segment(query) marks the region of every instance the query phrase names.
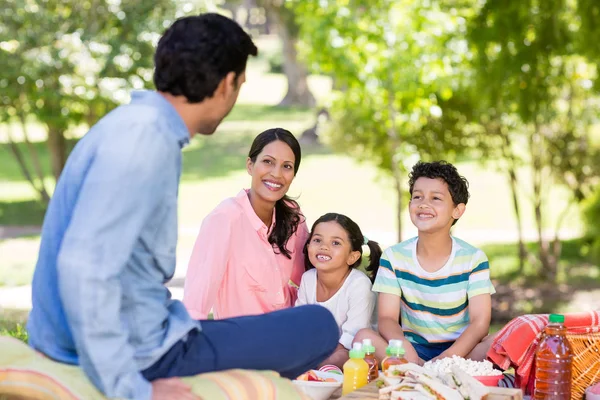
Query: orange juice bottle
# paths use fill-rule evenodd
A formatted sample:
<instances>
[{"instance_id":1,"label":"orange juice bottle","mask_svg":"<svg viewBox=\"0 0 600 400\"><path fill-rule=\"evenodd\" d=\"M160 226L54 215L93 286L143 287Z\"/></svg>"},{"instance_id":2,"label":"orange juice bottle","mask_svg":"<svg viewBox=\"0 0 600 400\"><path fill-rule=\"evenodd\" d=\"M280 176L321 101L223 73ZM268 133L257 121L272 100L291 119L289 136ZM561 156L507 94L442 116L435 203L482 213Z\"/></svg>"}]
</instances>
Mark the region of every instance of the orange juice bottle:
<instances>
[{"instance_id":1,"label":"orange juice bottle","mask_svg":"<svg viewBox=\"0 0 600 400\"><path fill-rule=\"evenodd\" d=\"M371 339L364 339L362 343L365 354L365 358L364 359L367 363L369 367L369 371L368 380L369 383L377 379L379 375L379 364L377 359L374 354L376 350L372 343Z\"/></svg>"},{"instance_id":2,"label":"orange juice bottle","mask_svg":"<svg viewBox=\"0 0 600 400\"><path fill-rule=\"evenodd\" d=\"M385 373L390 366L404 364L409 362L404 358L405 350L402 344L402 340L395 340L393 339L389 341L389 344L386 350L387 357L382 360L382 371Z\"/></svg>"},{"instance_id":3,"label":"orange juice bottle","mask_svg":"<svg viewBox=\"0 0 600 400\"><path fill-rule=\"evenodd\" d=\"M566 400L571 399L572 369L573 350L569 342L566 337L566 329L563 315L551 314L549 317L549 322L544 331L545 335L540 343L536 352L536 365L535 372L534 393L531 399L547 399Z\"/></svg>"},{"instance_id":4,"label":"orange juice bottle","mask_svg":"<svg viewBox=\"0 0 600 400\"><path fill-rule=\"evenodd\" d=\"M366 385L368 382L369 367L367 363L364 359L365 354L360 343L354 343L353 348L349 353L350 358L343 366L344 379L343 380L342 395L345 395Z\"/></svg>"}]
</instances>

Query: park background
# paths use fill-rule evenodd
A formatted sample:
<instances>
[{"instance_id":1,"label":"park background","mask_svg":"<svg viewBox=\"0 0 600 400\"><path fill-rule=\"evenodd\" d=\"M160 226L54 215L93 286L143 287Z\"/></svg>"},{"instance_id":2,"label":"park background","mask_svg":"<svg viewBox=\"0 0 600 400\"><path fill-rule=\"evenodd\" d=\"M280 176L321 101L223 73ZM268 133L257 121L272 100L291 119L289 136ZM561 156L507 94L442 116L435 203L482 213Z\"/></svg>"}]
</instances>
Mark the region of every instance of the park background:
<instances>
[{"instance_id":1,"label":"park background","mask_svg":"<svg viewBox=\"0 0 600 400\"><path fill-rule=\"evenodd\" d=\"M31 281L36 261L44 212L69 151L93 123L119 104L127 102L132 89L152 88L152 53L159 36L176 17L212 10L233 17L253 34L260 55L251 59L237 105L212 137L195 137L184 151L179 203L179 239L176 275L169 285L175 297L181 298L187 262L203 217L219 202L251 184L244 165L251 140L265 128L282 127L292 131L303 143L303 161L289 194L297 198L310 224L326 212L345 213L357 222L368 237L385 247L417 234L407 214L408 172L415 161L444 159L454 163L470 183L470 201L453 234L484 249L490 260L492 277L498 293L493 296L493 330L519 314L600 309L600 86L597 63L600 58L600 3L594 0L418 0L242 0L236 1L4 0L0 16L0 332L26 338L23 326L31 305Z\"/></svg>"}]
</instances>

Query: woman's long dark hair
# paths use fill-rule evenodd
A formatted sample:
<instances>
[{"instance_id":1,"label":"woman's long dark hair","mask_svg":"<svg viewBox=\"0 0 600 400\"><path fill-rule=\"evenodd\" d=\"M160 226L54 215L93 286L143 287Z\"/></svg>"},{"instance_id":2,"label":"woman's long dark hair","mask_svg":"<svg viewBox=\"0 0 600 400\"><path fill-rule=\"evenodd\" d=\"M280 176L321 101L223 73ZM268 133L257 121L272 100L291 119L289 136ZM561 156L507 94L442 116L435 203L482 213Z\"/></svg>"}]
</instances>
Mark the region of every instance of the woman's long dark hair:
<instances>
[{"instance_id":1,"label":"woman's long dark hair","mask_svg":"<svg viewBox=\"0 0 600 400\"><path fill-rule=\"evenodd\" d=\"M305 270L315 268L310 262L308 255L308 247L316 227L320 223L335 221L347 232L350 242L352 251L360 251L360 258L349 268L355 268L359 267L362 261L363 249L363 245L368 246L370 251L369 260L369 265L365 268L368 276L373 283L379 266L380 258L382 254L382 250L377 242L370 240L366 240L359 227L355 222L345 215L336 213L327 213L319 218L313 225L308 239L303 250L305 258Z\"/></svg>"},{"instance_id":2,"label":"woman's long dark hair","mask_svg":"<svg viewBox=\"0 0 600 400\"><path fill-rule=\"evenodd\" d=\"M294 200L285 194L282 199L278 200L275 205L276 220L268 239L272 245L276 245L280 253L291 259L291 254L286 246L289 239L297 230L299 224L303 216L300 211L298 203ZM273 128L260 133L254 140L250 148L248 156L254 164L256 161L257 157L268 144L278 140L287 144L291 149L295 156L294 167L294 175L296 175L300 166L301 156L301 149L299 143L292 133L282 128Z\"/></svg>"}]
</instances>

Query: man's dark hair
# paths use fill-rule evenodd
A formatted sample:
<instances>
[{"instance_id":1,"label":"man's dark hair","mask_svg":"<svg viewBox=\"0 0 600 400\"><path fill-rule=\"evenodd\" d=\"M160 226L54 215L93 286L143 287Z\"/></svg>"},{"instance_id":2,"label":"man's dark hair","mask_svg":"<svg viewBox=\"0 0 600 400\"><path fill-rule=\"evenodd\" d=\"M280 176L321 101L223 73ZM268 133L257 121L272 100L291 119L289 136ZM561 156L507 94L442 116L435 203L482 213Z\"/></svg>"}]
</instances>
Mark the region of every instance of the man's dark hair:
<instances>
[{"instance_id":1,"label":"man's dark hair","mask_svg":"<svg viewBox=\"0 0 600 400\"><path fill-rule=\"evenodd\" d=\"M184 95L190 103L197 103L212 96L221 80L230 72L235 72L236 77L245 71L248 56L257 56L257 48L250 37L235 21L218 14L209 13L196 16L191 16L178 19L168 28L159 41L154 58L155 65L154 82L157 90L177 96Z\"/></svg>"},{"instance_id":2,"label":"man's dark hair","mask_svg":"<svg viewBox=\"0 0 600 400\"><path fill-rule=\"evenodd\" d=\"M467 180L459 174L456 168L451 164L445 161L436 161L434 162L419 162L413 166L411 173L409 175L409 191L412 196L414 185L418 178L423 177L434 179L439 178L446 182L452 199L455 206L461 203L467 204L469 197L468 187L469 185Z\"/></svg>"}]
</instances>

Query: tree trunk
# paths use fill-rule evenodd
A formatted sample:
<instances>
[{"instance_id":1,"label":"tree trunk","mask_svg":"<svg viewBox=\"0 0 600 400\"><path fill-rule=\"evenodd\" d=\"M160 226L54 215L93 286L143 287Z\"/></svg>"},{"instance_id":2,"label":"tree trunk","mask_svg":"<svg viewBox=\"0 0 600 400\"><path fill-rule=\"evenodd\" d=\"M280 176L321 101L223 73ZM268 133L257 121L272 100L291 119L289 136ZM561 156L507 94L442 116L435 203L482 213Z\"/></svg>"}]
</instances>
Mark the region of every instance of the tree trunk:
<instances>
[{"instance_id":1,"label":"tree trunk","mask_svg":"<svg viewBox=\"0 0 600 400\"><path fill-rule=\"evenodd\" d=\"M43 170L40 163L39 156L37 151L29 139L28 134L28 130L24 113L19 113L19 119L21 124L21 128L23 133L24 140L28 148L35 171L38 177L40 183L39 188L34 185L35 189L39 192L41 199L45 206L47 206L50 200L50 197L46 189L45 184L45 178Z\"/></svg>"},{"instance_id":2,"label":"tree trunk","mask_svg":"<svg viewBox=\"0 0 600 400\"><path fill-rule=\"evenodd\" d=\"M28 167L22 152L19 148L11 133L11 129L12 128L8 127L8 133L9 145L12 152L20 168L23 175L31 185L38 194L41 200L46 204L48 203L49 197L43 185L43 180L41 183L43 188L39 188Z\"/></svg>"},{"instance_id":3,"label":"tree trunk","mask_svg":"<svg viewBox=\"0 0 600 400\"><path fill-rule=\"evenodd\" d=\"M279 104L279 106L287 106L294 105L308 107L315 107L316 101L308 86L307 75L307 71L305 67L298 59L296 44L297 38L296 27L290 26L295 24L290 10L285 9L283 5L274 5L270 2L266 2L265 7L271 17L277 28L278 33L282 41L282 47L284 62L283 70L287 78L288 86L286 95Z\"/></svg>"},{"instance_id":4,"label":"tree trunk","mask_svg":"<svg viewBox=\"0 0 600 400\"><path fill-rule=\"evenodd\" d=\"M51 160L51 164L54 177L58 182L58 180L66 162L67 152L67 143L62 131L51 126L48 126L48 146Z\"/></svg>"},{"instance_id":5,"label":"tree trunk","mask_svg":"<svg viewBox=\"0 0 600 400\"><path fill-rule=\"evenodd\" d=\"M389 139L392 147L391 152L391 165L390 167L395 185L397 201L397 225L398 243L402 242L402 213L403 209L402 194L403 196L402 187L402 171L400 167L400 161L396 155L399 154L401 143L395 124L395 120L396 112L394 106L395 96L394 98L394 93L391 89L391 70L390 72L388 94L388 110L390 122L390 126L388 132Z\"/></svg>"},{"instance_id":6,"label":"tree trunk","mask_svg":"<svg viewBox=\"0 0 600 400\"><path fill-rule=\"evenodd\" d=\"M522 225L522 221L518 199L518 181L516 173L516 168L514 155L512 152L512 144L508 135L504 132L498 132L504 140L502 150L503 157L507 160L509 164L508 168L509 182L511 190L513 206L517 223L519 255L519 268L518 270L521 275L524 271L525 261L528 253L524 242Z\"/></svg>"},{"instance_id":7,"label":"tree trunk","mask_svg":"<svg viewBox=\"0 0 600 400\"><path fill-rule=\"evenodd\" d=\"M543 176L543 165L542 161L543 153L543 138L539 130L540 128L536 123L535 130L530 137L530 150L533 174L533 199L535 220L537 232L539 249L539 257L542 270L540 274L548 281L553 281L556 275L555 266L551 261L549 255L549 250L548 241L543 238L543 198L542 194Z\"/></svg>"},{"instance_id":8,"label":"tree trunk","mask_svg":"<svg viewBox=\"0 0 600 400\"><path fill-rule=\"evenodd\" d=\"M397 219L396 223L397 225L398 239L398 243L402 242L403 237L402 232L402 216L403 206L402 197L403 193L402 186L402 177L401 173L400 168L396 167L393 171L393 175L395 186L397 201Z\"/></svg>"}]
</instances>

